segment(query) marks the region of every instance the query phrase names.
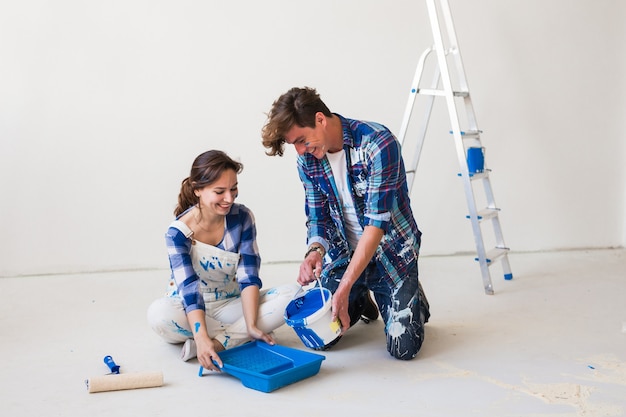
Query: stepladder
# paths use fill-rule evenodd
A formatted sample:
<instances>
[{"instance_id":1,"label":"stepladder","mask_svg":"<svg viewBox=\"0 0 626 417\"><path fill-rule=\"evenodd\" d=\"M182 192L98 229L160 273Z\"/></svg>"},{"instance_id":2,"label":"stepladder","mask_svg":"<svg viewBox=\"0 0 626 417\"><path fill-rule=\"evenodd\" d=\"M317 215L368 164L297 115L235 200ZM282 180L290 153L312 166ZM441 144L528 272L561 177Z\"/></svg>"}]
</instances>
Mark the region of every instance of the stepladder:
<instances>
[{"instance_id":1,"label":"stepladder","mask_svg":"<svg viewBox=\"0 0 626 417\"><path fill-rule=\"evenodd\" d=\"M446 136L452 135L460 169L458 175L462 181L469 213L465 216L470 220L476 248L475 260L479 263L485 293L491 295L494 291L490 268L497 263L501 264L505 280L511 280L513 276L508 257L509 249L505 244L500 221L500 210L496 204L490 179L491 171L487 166L485 160L485 150L481 138L482 132L478 126L448 0L426 0L433 39L433 44L422 53L418 61L398 138L404 150L412 140L413 155L405 155L408 187L411 191L425 139L428 133L428 127L435 99L439 97L445 100L450 122L449 132L445 132ZM421 102L422 118L418 126L417 133L408 135L411 118L416 111L415 105L418 98ZM430 81L424 80L426 71L430 77Z\"/></svg>"}]
</instances>

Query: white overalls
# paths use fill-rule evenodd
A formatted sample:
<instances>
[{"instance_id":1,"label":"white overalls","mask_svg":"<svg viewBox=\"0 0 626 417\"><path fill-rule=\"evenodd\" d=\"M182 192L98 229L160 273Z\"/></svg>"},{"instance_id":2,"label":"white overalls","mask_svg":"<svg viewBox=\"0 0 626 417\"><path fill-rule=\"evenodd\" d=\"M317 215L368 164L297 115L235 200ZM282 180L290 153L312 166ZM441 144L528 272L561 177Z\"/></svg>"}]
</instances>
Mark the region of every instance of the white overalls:
<instances>
[{"instance_id":1,"label":"white overalls","mask_svg":"<svg viewBox=\"0 0 626 417\"><path fill-rule=\"evenodd\" d=\"M239 258L239 253L228 252L211 245L195 241L190 252L194 271L198 275L200 288L205 303L207 331L210 337L217 340L226 348L232 348L251 340L243 317L242 302L236 275ZM166 341L170 343L180 343L194 337L184 310L182 299L176 291L176 284L171 278L168 293L163 297L154 301L148 309L148 321L152 329ZM265 333L269 333L284 324L284 310L300 287L294 284L290 284L260 291L257 327ZM177 222L176 226L190 239L192 232L183 222Z\"/></svg>"}]
</instances>

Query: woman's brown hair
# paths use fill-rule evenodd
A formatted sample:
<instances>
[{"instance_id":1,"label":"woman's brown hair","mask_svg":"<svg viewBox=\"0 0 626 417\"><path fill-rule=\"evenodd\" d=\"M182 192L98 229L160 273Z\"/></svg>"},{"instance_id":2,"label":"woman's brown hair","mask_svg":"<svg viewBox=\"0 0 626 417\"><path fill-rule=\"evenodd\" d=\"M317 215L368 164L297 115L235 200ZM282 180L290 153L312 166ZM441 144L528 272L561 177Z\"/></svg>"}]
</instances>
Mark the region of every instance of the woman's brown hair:
<instances>
[{"instance_id":1,"label":"woman's brown hair","mask_svg":"<svg viewBox=\"0 0 626 417\"><path fill-rule=\"evenodd\" d=\"M198 197L193 192L215 182L221 176L223 172L230 169L234 171L238 174L242 171L243 167L241 163L234 160L222 151L216 150L209 150L197 156L192 165L189 177L185 178L182 182L180 191L178 197L178 204L173 213L177 217L190 207L198 203Z\"/></svg>"}]
</instances>

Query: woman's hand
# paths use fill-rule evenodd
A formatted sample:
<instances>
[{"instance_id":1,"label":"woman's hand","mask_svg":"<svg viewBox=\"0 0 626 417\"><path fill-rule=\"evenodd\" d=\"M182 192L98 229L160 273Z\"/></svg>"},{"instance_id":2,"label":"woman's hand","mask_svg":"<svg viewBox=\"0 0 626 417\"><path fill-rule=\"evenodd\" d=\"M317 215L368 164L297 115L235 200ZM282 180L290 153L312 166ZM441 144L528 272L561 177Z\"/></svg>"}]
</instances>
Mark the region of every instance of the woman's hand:
<instances>
[{"instance_id":1,"label":"woman's hand","mask_svg":"<svg viewBox=\"0 0 626 417\"><path fill-rule=\"evenodd\" d=\"M197 351L197 358L203 368L214 371L221 371L223 364L217 352L224 350L224 347L219 342L206 336L204 337L198 337L195 339ZM216 365L213 361L214 361L218 364Z\"/></svg>"},{"instance_id":2,"label":"woman's hand","mask_svg":"<svg viewBox=\"0 0 626 417\"><path fill-rule=\"evenodd\" d=\"M254 326L248 326L248 333L253 339L257 340L261 340L271 345L275 345L275 342L271 335L265 333L256 327L256 325L252 325Z\"/></svg>"},{"instance_id":3,"label":"woman's hand","mask_svg":"<svg viewBox=\"0 0 626 417\"><path fill-rule=\"evenodd\" d=\"M205 310L197 309L187 313L187 318L189 322L190 326L193 330L193 335L196 346L197 358L203 368L215 371L219 371L223 364L217 352L224 350L224 346L219 342L213 339L211 339L207 331L205 319ZM213 362L213 361L217 362L217 367Z\"/></svg>"},{"instance_id":4,"label":"woman's hand","mask_svg":"<svg viewBox=\"0 0 626 417\"><path fill-rule=\"evenodd\" d=\"M241 292L243 314L249 336L256 340L261 340L272 345L276 343L271 336L258 329L257 324L259 305L259 299L260 295L259 288L255 285L249 285Z\"/></svg>"}]
</instances>

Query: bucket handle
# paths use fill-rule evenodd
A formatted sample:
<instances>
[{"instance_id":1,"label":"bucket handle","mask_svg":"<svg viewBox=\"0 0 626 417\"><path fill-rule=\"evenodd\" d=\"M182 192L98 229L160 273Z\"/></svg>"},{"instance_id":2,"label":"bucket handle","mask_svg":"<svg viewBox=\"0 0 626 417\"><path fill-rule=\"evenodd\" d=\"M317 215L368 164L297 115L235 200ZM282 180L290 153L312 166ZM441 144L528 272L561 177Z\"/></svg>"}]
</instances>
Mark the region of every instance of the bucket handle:
<instances>
[{"instance_id":1,"label":"bucket handle","mask_svg":"<svg viewBox=\"0 0 626 417\"><path fill-rule=\"evenodd\" d=\"M324 294L323 289L320 278L316 278L320 292L320 293L322 300L322 305L324 308L326 304L326 300Z\"/></svg>"},{"instance_id":2,"label":"bucket handle","mask_svg":"<svg viewBox=\"0 0 626 417\"><path fill-rule=\"evenodd\" d=\"M322 300L322 304L323 308L326 305L327 301L324 295L323 289L320 278L316 276L316 279ZM299 296L302 291L303 293L304 286L301 285L297 292L294 294L293 299L295 299Z\"/></svg>"}]
</instances>

